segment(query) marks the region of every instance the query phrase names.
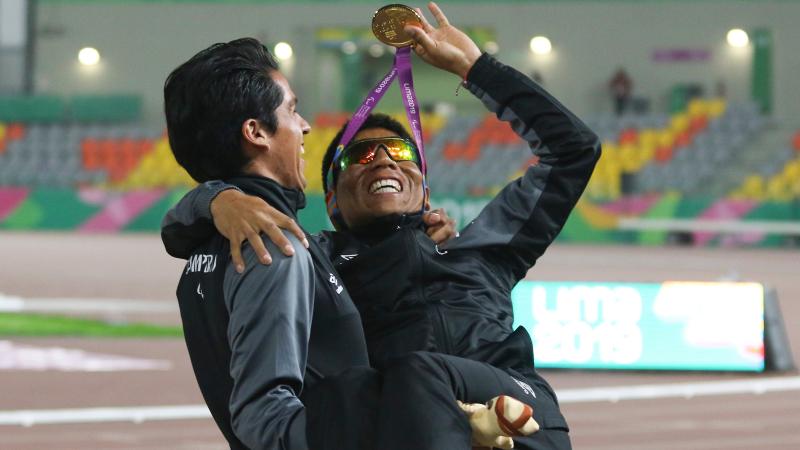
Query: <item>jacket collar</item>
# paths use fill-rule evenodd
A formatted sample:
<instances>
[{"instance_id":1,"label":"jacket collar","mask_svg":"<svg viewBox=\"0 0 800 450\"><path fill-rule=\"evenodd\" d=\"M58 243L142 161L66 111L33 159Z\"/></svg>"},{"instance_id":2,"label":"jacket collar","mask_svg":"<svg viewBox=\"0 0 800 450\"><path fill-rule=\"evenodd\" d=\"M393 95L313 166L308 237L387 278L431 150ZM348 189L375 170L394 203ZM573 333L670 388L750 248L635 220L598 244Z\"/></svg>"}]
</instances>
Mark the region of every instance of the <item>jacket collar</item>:
<instances>
[{"instance_id":1,"label":"jacket collar","mask_svg":"<svg viewBox=\"0 0 800 450\"><path fill-rule=\"evenodd\" d=\"M298 189L292 189L284 187L273 180L265 177L253 175L241 175L224 181L239 188L244 192L248 194L258 196L283 213L296 218L297 211L305 207L306 201L304 193Z\"/></svg>"},{"instance_id":2,"label":"jacket collar","mask_svg":"<svg viewBox=\"0 0 800 450\"><path fill-rule=\"evenodd\" d=\"M382 240L399 230L405 228L424 228L424 223L422 219L422 213L411 213L409 214L394 214L378 218L367 224L345 231L353 234L356 238L361 239L368 240L373 242Z\"/></svg>"}]
</instances>

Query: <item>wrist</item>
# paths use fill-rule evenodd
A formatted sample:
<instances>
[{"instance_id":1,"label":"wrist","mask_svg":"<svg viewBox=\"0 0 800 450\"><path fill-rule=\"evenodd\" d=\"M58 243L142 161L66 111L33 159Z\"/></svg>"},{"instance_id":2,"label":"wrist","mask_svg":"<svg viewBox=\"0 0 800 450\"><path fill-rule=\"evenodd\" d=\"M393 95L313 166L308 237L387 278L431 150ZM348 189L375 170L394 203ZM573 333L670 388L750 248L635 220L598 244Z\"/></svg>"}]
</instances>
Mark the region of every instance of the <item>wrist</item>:
<instances>
[{"instance_id":1,"label":"wrist","mask_svg":"<svg viewBox=\"0 0 800 450\"><path fill-rule=\"evenodd\" d=\"M475 52L471 52L470 54L465 54L458 66L456 70L456 74L464 81L467 79L467 75L481 55L481 53L471 54Z\"/></svg>"},{"instance_id":2,"label":"wrist","mask_svg":"<svg viewBox=\"0 0 800 450\"><path fill-rule=\"evenodd\" d=\"M212 220L213 220L218 213L220 202L216 200L218 200L233 196L237 193L243 193L238 187L229 185L221 189L212 196L209 202L208 208L209 214Z\"/></svg>"}]
</instances>

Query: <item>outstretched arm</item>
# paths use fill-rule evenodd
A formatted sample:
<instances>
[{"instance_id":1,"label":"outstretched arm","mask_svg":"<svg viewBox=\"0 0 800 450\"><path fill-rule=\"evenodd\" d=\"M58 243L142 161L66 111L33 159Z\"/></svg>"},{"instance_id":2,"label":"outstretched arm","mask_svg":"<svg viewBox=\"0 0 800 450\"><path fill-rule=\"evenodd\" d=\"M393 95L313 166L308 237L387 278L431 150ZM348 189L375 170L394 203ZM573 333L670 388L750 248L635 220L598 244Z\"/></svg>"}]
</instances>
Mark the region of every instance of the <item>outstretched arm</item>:
<instances>
[{"instance_id":1,"label":"outstretched arm","mask_svg":"<svg viewBox=\"0 0 800 450\"><path fill-rule=\"evenodd\" d=\"M509 290L535 262L559 233L589 180L600 154L599 139L582 121L540 86L518 71L501 63L487 54L476 56L477 47L468 36L451 25L440 9L432 2L429 6L438 23L437 29L426 22L420 27L405 27L416 39L418 55L432 64L465 78L466 87L503 121L507 121L516 134L526 141L539 160L538 164L529 167L523 177L507 185L463 232L461 238L446 245L450 249L483 249L480 253L490 265L498 268L498 283Z\"/></svg>"}]
</instances>

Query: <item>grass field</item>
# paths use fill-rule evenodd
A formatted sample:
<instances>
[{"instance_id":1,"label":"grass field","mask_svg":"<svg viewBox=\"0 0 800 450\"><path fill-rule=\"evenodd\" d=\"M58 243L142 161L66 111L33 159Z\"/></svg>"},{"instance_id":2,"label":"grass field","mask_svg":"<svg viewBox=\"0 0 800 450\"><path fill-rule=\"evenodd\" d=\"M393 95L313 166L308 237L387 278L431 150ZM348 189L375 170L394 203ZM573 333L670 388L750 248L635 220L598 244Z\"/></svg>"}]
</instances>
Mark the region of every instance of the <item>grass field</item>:
<instances>
[{"instance_id":1,"label":"grass field","mask_svg":"<svg viewBox=\"0 0 800 450\"><path fill-rule=\"evenodd\" d=\"M91 337L128 338L151 337L155 338L168 337L182 337L182 331L181 327L155 325L138 323L111 323L98 320L52 315L8 313L0 313L0 336L5 337Z\"/></svg>"}]
</instances>

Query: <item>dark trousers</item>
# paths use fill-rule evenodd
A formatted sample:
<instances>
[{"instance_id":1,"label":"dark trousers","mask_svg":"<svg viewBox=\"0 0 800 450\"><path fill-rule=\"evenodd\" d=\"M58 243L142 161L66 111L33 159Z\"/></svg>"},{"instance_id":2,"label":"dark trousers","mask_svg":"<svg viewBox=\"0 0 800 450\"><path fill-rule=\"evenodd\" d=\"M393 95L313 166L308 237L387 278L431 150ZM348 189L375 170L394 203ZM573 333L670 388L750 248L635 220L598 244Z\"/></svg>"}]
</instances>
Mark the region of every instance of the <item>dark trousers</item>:
<instances>
[{"instance_id":1,"label":"dark trousers","mask_svg":"<svg viewBox=\"0 0 800 450\"><path fill-rule=\"evenodd\" d=\"M559 410L552 389L535 371L525 376L511 369L502 370L485 363L442 354L415 352L388 360L381 374L371 369L353 369L340 376L327 379L315 390L310 403L305 398L309 419L308 433L311 449L367 450L471 450L471 429L465 415L456 404L456 399L469 403L483 403L501 394L512 396L530 405L541 430L529 437L514 438L515 448L537 450L571 448L567 425Z\"/></svg>"}]
</instances>

